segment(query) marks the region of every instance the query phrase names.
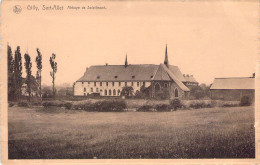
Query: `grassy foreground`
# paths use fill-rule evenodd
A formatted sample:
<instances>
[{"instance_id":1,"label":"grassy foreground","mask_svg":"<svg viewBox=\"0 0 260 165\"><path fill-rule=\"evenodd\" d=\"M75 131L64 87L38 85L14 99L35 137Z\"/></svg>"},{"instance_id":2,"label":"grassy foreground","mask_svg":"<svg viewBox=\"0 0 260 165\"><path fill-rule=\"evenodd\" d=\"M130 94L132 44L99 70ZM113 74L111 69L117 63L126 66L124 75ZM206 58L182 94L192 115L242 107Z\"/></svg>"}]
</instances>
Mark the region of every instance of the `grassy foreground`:
<instances>
[{"instance_id":1,"label":"grassy foreground","mask_svg":"<svg viewBox=\"0 0 260 165\"><path fill-rule=\"evenodd\" d=\"M9 142L8 140L9 159L49 159L69 158L73 159L80 158L163 158L255 158L254 110L252 107L214 108L168 112L90 112L66 110L60 108L44 110L41 108L28 108L10 107L8 117L8 130Z\"/></svg>"}]
</instances>

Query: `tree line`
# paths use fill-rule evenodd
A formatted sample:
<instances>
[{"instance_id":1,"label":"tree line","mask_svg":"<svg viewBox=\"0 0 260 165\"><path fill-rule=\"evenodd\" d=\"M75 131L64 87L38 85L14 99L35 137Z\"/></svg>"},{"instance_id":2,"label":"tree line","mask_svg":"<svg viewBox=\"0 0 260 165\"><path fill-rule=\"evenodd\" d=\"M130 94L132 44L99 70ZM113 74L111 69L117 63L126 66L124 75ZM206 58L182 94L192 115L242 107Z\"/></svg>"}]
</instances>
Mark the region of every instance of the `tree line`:
<instances>
[{"instance_id":1,"label":"tree line","mask_svg":"<svg viewBox=\"0 0 260 165\"><path fill-rule=\"evenodd\" d=\"M42 90L41 88L42 74L41 74L43 69L42 62L42 55L38 47L36 50L37 54L35 61L37 69L35 77L32 74L32 61L30 56L28 52L27 51L24 55L24 64L26 76L25 78L22 77L23 69L22 57L20 49L20 45L19 47L18 45L13 55L13 53L11 48L8 44L7 46L8 66L8 100L17 101L21 100L22 92L22 87L25 82L26 86L26 91L28 94L28 101L30 101L32 96L32 91L33 81L35 78L37 91L38 92L37 96L41 98L42 98ZM52 79L53 95L54 99L55 97L56 92L55 85L55 77L57 70L57 62L55 61L56 55L57 54L52 53L52 55L49 60L51 67L50 75Z\"/></svg>"}]
</instances>

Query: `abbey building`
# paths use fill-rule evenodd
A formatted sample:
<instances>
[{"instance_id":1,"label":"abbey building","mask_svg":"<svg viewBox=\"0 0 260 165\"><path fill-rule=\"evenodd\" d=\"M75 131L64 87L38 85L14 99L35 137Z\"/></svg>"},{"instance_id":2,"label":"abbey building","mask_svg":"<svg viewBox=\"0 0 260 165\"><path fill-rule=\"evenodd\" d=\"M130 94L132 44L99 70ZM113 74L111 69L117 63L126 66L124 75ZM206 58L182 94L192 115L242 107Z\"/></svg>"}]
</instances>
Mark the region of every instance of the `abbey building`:
<instances>
[{"instance_id":1,"label":"abbey building","mask_svg":"<svg viewBox=\"0 0 260 165\"><path fill-rule=\"evenodd\" d=\"M165 57L164 63L157 65L151 64L147 64L129 65L127 61L127 56L124 65L97 65L91 66L87 68L83 76L74 83L74 96L89 96L93 95L102 96L121 96L121 93L124 88L129 87L132 89L132 95L140 94L140 92L145 92L150 98L154 98L158 95L164 94L171 98L185 98L189 96L190 87L199 84L192 75L183 75L177 66L170 65L168 59L167 46L166 44Z\"/></svg>"}]
</instances>

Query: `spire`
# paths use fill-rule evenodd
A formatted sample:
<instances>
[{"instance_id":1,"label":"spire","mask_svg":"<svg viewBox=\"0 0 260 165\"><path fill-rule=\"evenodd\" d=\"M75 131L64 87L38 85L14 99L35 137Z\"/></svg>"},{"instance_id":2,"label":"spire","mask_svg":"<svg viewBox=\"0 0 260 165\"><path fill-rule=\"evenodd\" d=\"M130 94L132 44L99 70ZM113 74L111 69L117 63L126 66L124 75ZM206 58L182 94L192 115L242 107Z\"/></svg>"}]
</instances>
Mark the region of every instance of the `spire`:
<instances>
[{"instance_id":1,"label":"spire","mask_svg":"<svg viewBox=\"0 0 260 165\"><path fill-rule=\"evenodd\" d=\"M125 65L126 68L128 66L127 55L126 53Z\"/></svg>"},{"instance_id":2,"label":"spire","mask_svg":"<svg viewBox=\"0 0 260 165\"><path fill-rule=\"evenodd\" d=\"M164 64L168 67L169 64L168 59L167 48L167 44L166 44L165 57Z\"/></svg>"}]
</instances>

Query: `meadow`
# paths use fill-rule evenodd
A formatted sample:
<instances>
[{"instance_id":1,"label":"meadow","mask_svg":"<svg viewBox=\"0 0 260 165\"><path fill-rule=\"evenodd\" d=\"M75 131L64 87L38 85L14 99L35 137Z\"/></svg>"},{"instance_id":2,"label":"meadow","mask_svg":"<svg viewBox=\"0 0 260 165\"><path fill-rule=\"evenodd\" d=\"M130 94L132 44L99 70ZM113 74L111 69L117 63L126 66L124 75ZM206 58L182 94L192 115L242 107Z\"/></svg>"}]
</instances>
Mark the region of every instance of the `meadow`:
<instances>
[{"instance_id":1,"label":"meadow","mask_svg":"<svg viewBox=\"0 0 260 165\"><path fill-rule=\"evenodd\" d=\"M77 110L67 110L63 108L55 107L51 108L35 107L27 108L26 107L8 107L8 147L9 159L72 159L115 158L119 159L128 158L142 159L145 158L255 158L255 152L254 106L242 107L221 107L186 110L181 110L170 112L89 112Z\"/></svg>"}]
</instances>

